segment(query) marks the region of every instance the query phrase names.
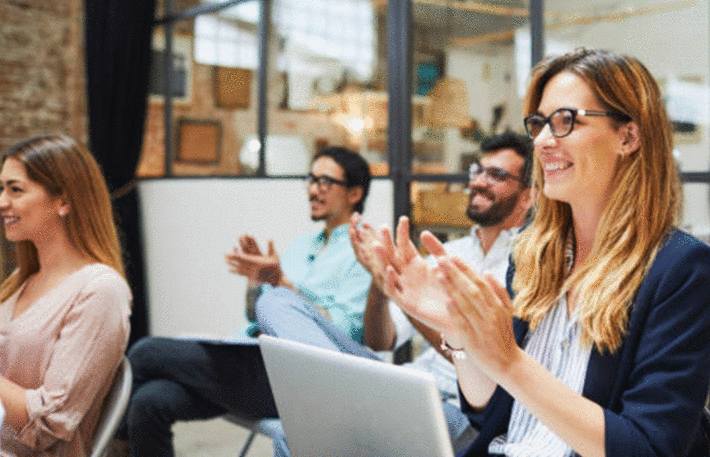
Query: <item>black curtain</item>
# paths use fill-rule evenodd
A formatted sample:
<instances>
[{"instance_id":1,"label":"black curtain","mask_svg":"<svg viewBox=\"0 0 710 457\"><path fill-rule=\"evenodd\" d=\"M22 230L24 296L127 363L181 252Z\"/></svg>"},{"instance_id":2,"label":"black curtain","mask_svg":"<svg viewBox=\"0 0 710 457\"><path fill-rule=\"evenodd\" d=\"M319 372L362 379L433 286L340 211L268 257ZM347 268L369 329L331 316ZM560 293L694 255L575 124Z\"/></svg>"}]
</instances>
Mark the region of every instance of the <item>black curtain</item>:
<instances>
[{"instance_id":1,"label":"black curtain","mask_svg":"<svg viewBox=\"0 0 710 457\"><path fill-rule=\"evenodd\" d=\"M144 274L139 197L134 185L135 173L142 145L150 65L152 26L155 8L155 0L85 0L85 32L89 134L90 149L103 169L112 195L125 259L127 276L134 298L131 322L131 344L148 333L148 318Z\"/></svg>"}]
</instances>

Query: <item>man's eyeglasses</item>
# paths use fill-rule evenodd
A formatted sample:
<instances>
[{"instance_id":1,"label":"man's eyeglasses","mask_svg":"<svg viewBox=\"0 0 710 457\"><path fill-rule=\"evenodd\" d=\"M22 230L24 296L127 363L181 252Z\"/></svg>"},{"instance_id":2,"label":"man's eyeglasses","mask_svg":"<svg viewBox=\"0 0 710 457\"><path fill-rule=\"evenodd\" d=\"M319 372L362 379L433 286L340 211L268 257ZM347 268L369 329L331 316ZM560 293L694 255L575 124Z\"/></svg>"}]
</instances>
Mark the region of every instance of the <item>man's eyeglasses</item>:
<instances>
[{"instance_id":1,"label":"man's eyeglasses","mask_svg":"<svg viewBox=\"0 0 710 457\"><path fill-rule=\"evenodd\" d=\"M498 183L502 183L510 179L515 180L522 183L522 178L512 174L501 168L492 166L490 167L485 167L476 161L469 166L469 180L473 181L482 173L486 182L492 185Z\"/></svg>"},{"instance_id":2,"label":"man's eyeglasses","mask_svg":"<svg viewBox=\"0 0 710 457\"><path fill-rule=\"evenodd\" d=\"M546 124L549 124L552 135L557 138L561 138L570 134L573 130L577 116L607 116L612 117L620 121L628 121L631 119L627 115L619 112L611 111L601 111L567 108L560 108L555 111L546 117L540 114L532 114L524 118L524 124L527 134L533 139L537 137L544 128Z\"/></svg>"},{"instance_id":3,"label":"man's eyeglasses","mask_svg":"<svg viewBox=\"0 0 710 457\"><path fill-rule=\"evenodd\" d=\"M347 188L347 182L345 181L330 177L331 176L323 175L317 176L311 173L306 177L306 183L309 188L312 184L316 184L319 190L327 191L334 185L339 185Z\"/></svg>"}]
</instances>

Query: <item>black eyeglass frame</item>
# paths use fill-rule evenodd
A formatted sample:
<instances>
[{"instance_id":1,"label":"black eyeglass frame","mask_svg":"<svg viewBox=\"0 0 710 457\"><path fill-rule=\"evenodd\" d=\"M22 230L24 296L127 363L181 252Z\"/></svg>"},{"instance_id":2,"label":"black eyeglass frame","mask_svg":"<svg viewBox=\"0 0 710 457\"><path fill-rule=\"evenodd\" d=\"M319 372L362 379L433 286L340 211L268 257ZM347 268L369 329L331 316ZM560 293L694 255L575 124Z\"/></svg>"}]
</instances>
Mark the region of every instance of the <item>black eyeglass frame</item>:
<instances>
[{"instance_id":1,"label":"black eyeglass frame","mask_svg":"<svg viewBox=\"0 0 710 457\"><path fill-rule=\"evenodd\" d=\"M562 138L568 136L574 129L576 119L578 115L585 116L606 116L614 118L620 121L630 121L631 119L627 114L615 111L608 111L592 110L569 108L564 107L556 110L546 117L538 113L534 113L527 116L523 119L525 130L527 134L531 139L535 139L542 131L546 125L550 125L550 131L555 138ZM556 132L552 121L553 117L561 113L569 113L571 118L568 131L562 133ZM528 124L529 120L535 118L542 121L539 132L534 136Z\"/></svg>"},{"instance_id":2,"label":"black eyeglass frame","mask_svg":"<svg viewBox=\"0 0 710 457\"><path fill-rule=\"evenodd\" d=\"M474 161L469 167L468 173L469 181L470 182L476 179L479 175L483 174L485 179L487 179L490 184L497 183L502 183L510 179L517 181L524 185L524 181L522 177L515 175L502 168L493 166L489 167L485 167L479 161ZM478 169L478 173L473 171L474 167Z\"/></svg>"},{"instance_id":3,"label":"black eyeglass frame","mask_svg":"<svg viewBox=\"0 0 710 457\"><path fill-rule=\"evenodd\" d=\"M330 189L334 185L339 185L345 187L350 187L346 181L334 178L327 175L323 175L317 176L310 172L305 178L305 182L307 186L312 186L310 185L317 184L318 189L322 189L326 190Z\"/></svg>"}]
</instances>

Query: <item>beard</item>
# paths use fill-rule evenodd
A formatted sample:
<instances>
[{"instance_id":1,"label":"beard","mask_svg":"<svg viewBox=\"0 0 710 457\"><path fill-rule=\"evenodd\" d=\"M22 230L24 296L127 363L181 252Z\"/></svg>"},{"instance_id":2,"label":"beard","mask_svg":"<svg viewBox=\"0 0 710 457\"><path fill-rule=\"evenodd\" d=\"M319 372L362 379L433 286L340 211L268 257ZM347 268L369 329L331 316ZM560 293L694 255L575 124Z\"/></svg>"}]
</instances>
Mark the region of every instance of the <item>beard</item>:
<instances>
[{"instance_id":1,"label":"beard","mask_svg":"<svg viewBox=\"0 0 710 457\"><path fill-rule=\"evenodd\" d=\"M320 214L315 214L311 211L310 217L313 222L321 221L326 219L327 218L327 214L325 212ZM317 202L323 204L321 203L324 203L319 200L317 195L309 195L309 203Z\"/></svg>"},{"instance_id":2,"label":"beard","mask_svg":"<svg viewBox=\"0 0 710 457\"><path fill-rule=\"evenodd\" d=\"M503 222L514 210L518 202L520 191L513 194L500 200L496 200L496 195L484 189L473 189L470 195L469 202L467 209L467 215L470 220L482 227L487 227L497 225ZM472 205L473 198L478 194L482 195L493 201L491 205L488 209L481 211L475 209Z\"/></svg>"}]
</instances>

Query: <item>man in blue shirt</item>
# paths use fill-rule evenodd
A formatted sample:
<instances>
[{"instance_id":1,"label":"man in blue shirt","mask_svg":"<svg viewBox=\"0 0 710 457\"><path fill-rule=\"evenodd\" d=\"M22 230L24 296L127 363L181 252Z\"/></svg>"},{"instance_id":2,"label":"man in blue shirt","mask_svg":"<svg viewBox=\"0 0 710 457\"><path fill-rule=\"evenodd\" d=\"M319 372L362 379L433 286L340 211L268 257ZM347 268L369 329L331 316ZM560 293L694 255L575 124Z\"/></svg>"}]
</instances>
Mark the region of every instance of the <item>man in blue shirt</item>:
<instances>
[{"instance_id":1,"label":"man in blue shirt","mask_svg":"<svg viewBox=\"0 0 710 457\"><path fill-rule=\"evenodd\" d=\"M370 275L356 260L348 236L348 222L354 212L363 210L371 178L367 163L357 154L344 148L334 147L325 149L315 156L307 182L312 220L325 222L325 228L319 233L298 237L279 259L271 242L266 253L262 253L253 237L246 235L240 238L239 246L226 256L230 270L249 279L248 310L252 323L248 332L253 335L261 331L287 338L320 345L327 343L345 349L362 341L364 308L370 283ZM240 344L217 344L180 339L151 337L142 339L128 353L134 376L133 392L119 438L127 438L131 456L174 456L171 427L174 422L215 417L228 413L249 417L276 417L277 413L258 345L251 341ZM257 327L253 318L254 305L264 328Z\"/></svg>"},{"instance_id":2,"label":"man in blue shirt","mask_svg":"<svg viewBox=\"0 0 710 457\"><path fill-rule=\"evenodd\" d=\"M262 254L254 238L249 235L242 236L237 247L225 257L231 271L249 278L249 289L247 293L247 315L251 322L246 334L253 336L262 331L281 337L327 347L334 345L342 349L356 347L350 344L353 340L360 343L363 336L363 312L371 280L370 275L359 263L354 255L348 233L348 222L354 211L360 212L365 208L363 191L369 184L369 168L360 156L339 148L329 148L318 154L314 160L307 180L312 221L325 221L325 228L320 232L301 236L292 243L280 259L270 241L267 254ZM256 323L256 308L262 318L260 324ZM359 183L359 186L346 186L349 182Z\"/></svg>"}]
</instances>

